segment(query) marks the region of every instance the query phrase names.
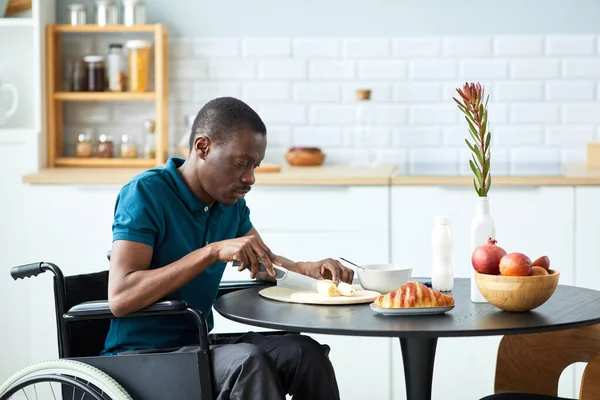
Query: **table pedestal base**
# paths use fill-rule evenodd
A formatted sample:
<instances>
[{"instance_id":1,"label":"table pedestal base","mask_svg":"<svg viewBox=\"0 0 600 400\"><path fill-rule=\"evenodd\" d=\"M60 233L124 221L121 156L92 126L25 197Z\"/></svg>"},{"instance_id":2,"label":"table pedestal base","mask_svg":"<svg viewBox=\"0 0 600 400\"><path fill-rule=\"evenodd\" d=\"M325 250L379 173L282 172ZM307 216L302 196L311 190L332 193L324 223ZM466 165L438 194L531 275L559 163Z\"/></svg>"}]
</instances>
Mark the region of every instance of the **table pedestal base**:
<instances>
[{"instance_id":1,"label":"table pedestal base","mask_svg":"<svg viewBox=\"0 0 600 400\"><path fill-rule=\"evenodd\" d=\"M414 337L416 338L399 338L400 342L402 353L406 386L407 400L431 400L432 384L435 357L437 342L437 338L430 338L426 337L422 338Z\"/></svg>"}]
</instances>

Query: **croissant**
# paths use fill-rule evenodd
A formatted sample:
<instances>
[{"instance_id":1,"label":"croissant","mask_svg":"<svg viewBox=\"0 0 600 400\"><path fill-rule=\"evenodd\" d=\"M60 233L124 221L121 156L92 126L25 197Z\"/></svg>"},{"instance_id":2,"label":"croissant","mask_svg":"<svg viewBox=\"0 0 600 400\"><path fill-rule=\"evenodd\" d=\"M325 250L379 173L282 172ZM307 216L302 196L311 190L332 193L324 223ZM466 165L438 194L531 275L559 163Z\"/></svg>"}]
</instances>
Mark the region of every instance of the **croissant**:
<instances>
[{"instance_id":1,"label":"croissant","mask_svg":"<svg viewBox=\"0 0 600 400\"><path fill-rule=\"evenodd\" d=\"M382 308L400 308L433 307L441 307L454 305L454 301L453 297L434 290L416 281L409 281L398 289L378 297L375 301L375 306Z\"/></svg>"}]
</instances>

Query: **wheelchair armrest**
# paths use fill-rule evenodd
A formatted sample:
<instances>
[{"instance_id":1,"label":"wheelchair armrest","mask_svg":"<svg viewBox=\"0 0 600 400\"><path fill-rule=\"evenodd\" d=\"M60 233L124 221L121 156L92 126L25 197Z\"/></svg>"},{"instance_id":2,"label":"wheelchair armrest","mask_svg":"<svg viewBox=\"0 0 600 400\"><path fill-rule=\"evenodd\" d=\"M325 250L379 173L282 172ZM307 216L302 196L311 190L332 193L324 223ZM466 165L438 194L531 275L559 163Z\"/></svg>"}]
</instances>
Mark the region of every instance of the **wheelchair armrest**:
<instances>
[{"instance_id":1,"label":"wheelchair armrest","mask_svg":"<svg viewBox=\"0 0 600 400\"><path fill-rule=\"evenodd\" d=\"M155 303L138 311L128 314L124 317L139 317L160 315L179 314L185 313L190 314L194 317L198 330L200 349L208 351L209 347L208 330L206 320L202 312L193 308L188 307L184 301L173 299L167 299ZM108 300L99 300L97 301L90 301L78 304L70 308L63 317L67 322L95 319L117 319L112 313L109 306Z\"/></svg>"},{"instance_id":2,"label":"wheelchair armrest","mask_svg":"<svg viewBox=\"0 0 600 400\"><path fill-rule=\"evenodd\" d=\"M98 317L115 318L111 311L107 300L99 300L97 301L90 301L78 304L70 308L65 316L79 319L80 318ZM187 306L185 302L178 300L164 300L153 304L130 315L132 316L139 315L149 315L172 311L182 310L182 311L186 310Z\"/></svg>"},{"instance_id":3,"label":"wheelchair armrest","mask_svg":"<svg viewBox=\"0 0 600 400\"><path fill-rule=\"evenodd\" d=\"M226 281L220 283L219 289L217 297L239 290L244 289L255 287L266 287L275 285L275 283L260 281L253 280L251 281Z\"/></svg>"}]
</instances>

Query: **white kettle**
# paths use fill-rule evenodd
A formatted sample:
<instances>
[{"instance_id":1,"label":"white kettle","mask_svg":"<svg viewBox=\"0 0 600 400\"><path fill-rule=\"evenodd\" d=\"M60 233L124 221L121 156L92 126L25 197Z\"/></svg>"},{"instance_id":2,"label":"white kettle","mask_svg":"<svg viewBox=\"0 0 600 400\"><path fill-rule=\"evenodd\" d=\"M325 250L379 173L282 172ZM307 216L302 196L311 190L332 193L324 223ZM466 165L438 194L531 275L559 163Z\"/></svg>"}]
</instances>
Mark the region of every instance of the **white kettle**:
<instances>
[{"instance_id":1,"label":"white kettle","mask_svg":"<svg viewBox=\"0 0 600 400\"><path fill-rule=\"evenodd\" d=\"M19 99L18 95L18 91L14 85L7 83L3 83L0 79L0 126L5 125L8 119L16 112L18 104ZM10 106L6 107L5 102L6 95L3 95L5 91L12 93L12 102Z\"/></svg>"}]
</instances>

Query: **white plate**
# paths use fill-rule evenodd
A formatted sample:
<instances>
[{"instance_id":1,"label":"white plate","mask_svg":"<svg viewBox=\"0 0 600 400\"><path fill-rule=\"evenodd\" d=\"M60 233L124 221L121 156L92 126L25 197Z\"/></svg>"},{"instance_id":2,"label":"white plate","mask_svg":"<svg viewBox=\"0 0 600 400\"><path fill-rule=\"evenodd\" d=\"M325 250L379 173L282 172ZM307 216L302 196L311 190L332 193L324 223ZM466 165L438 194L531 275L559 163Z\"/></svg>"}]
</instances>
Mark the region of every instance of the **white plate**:
<instances>
[{"instance_id":1,"label":"white plate","mask_svg":"<svg viewBox=\"0 0 600 400\"><path fill-rule=\"evenodd\" d=\"M453 309L455 305L443 307L425 307L417 308L413 307L409 308L381 308L374 305L374 303L370 303L370 308L375 312L384 315L394 316L403 315L432 315L443 314Z\"/></svg>"}]
</instances>

